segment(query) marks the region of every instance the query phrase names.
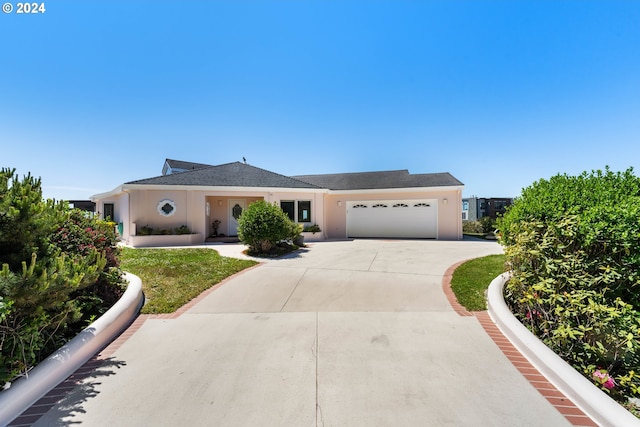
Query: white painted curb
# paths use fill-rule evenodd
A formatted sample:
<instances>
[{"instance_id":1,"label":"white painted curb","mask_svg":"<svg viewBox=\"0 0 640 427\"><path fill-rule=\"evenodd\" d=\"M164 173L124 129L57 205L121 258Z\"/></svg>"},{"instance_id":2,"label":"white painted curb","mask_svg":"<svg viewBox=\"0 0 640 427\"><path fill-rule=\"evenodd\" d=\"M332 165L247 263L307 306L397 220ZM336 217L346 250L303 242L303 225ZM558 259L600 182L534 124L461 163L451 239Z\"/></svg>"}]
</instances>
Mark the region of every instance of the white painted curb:
<instances>
[{"instance_id":1,"label":"white painted curb","mask_svg":"<svg viewBox=\"0 0 640 427\"><path fill-rule=\"evenodd\" d=\"M136 317L143 303L142 283L140 278L129 273L125 273L125 278L129 284L123 296L109 310L70 341L31 370L28 376L15 381L8 390L0 392L0 427L8 424L78 369L112 340Z\"/></svg>"},{"instance_id":2,"label":"white painted curb","mask_svg":"<svg viewBox=\"0 0 640 427\"><path fill-rule=\"evenodd\" d=\"M552 351L515 318L505 303L503 296L503 289L510 276L508 272L493 279L488 289L488 308L489 314L500 330L523 355L555 386L578 406L584 413L601 426L640 426L640 420L633 415L597 387Z\"/></svg>"}]
</instances>

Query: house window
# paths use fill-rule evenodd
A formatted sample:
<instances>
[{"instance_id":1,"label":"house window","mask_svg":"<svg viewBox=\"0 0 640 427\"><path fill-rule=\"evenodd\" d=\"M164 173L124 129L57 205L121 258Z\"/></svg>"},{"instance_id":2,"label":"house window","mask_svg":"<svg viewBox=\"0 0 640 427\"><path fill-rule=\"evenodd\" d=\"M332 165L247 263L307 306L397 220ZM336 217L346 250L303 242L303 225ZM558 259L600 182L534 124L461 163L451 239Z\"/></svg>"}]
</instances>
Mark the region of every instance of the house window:
<instances>
[{"instance_id":1,"label":"house window","mask_svg":"<svg viewBox=\"0 0 640 427\"><path fill-rule=\"evenodd\" d=\"M280 207L287 215L292 221L296 221L296 218L298 223L304 223L311 222L311 201L286 201L282 200L284 201L280 201Z\"/></svg>"},{"instance_id":2,"label":"house window","mask_svg":"<svg viewBox=\"0 0 640 427\"><path fill-rule=\"evenodd\" d=\"M114 204L112 203L105 203L103 206L104 213L103 214L103 218L106 220L111 220L113 221L115 219L114 214Z\"/></svg>"},{"instance_id":3,"label":"house window","mask_svg":"<svg viewBox=\"0 0 640 427\"><path fill-rule=\"evenodd\" d=\"M311 222L311 202L309 201L298 201L298 222Z\"/></svg>"},{"instance_id":4,"label":"house window","mask_svg":"<svg viewBox=\"0 0 640 427\"><path fill-rule=\"evenodd\" d=\"M167 217L174 215L176 210L176 205L173 201L168 199L164 199L159 202L157 206L157 210L160 215Z\"/></svg>"},{"instance_id":5,"label":"house window","mask_svg":"<svg viewBox=\"0 0 640 427\"><path fill-rule=\"evenodd\" d=\"M295 221L295 205L294 201L281 201L280 204L281 208L287 215L290 219L290 220Z\"/></svg>"},{"instance_id":6,"label":"house window","mask_svg":"<svg viewBox=\"0 0 640 427\"><path fill-rule=\"evenodd\" d=\"M467 211L469 210L469 202L467 201L463 201L462 204L462 210Z\"/></svg>"}]
</instances>

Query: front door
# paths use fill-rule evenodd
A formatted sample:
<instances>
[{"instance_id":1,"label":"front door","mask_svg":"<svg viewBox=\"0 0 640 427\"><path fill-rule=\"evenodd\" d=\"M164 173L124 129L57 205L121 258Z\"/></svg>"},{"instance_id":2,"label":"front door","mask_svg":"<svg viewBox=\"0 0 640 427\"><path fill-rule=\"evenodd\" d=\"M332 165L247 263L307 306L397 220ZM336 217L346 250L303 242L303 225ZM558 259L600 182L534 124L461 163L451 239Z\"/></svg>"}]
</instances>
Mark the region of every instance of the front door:
<instances>
[{"instance_id":1,"label":"front door","mask_svg":"<svg viewBox=\"0 0 640 427\"><path fill-rule=\"evenodd\" d=\"M238 223L238 219L243 211L245 210L246 204L246 200L238 200L230 199L229 202L229 236L237 236Z\"/></svg>"}]
</instances>

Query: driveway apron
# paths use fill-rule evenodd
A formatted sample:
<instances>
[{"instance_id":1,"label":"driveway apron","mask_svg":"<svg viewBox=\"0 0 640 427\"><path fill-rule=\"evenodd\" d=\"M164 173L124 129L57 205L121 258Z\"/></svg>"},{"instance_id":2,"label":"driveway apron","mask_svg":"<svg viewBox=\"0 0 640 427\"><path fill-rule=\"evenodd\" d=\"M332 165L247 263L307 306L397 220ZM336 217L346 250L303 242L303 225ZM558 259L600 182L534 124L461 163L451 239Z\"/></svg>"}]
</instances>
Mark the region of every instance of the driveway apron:
<instances>
[{"instance_id":1,"label":"driveway apron","mask_svg":"<svg viewBox=\"0 0 640 427\"><path fill-rule=\"evenodd\" d=\"M238 426L567 426L567 420L517 371L485 332L476 318L456 315L442 291L442 276L448 267L463 260L502 252L498 243L481 241L404 241L356 240L312 243L303 251L286 259L272 260L238 275L203 298L180 317L172 319L149 319L98 369L36 423L43 426L81 423L93 426L173 425Z\"/></svg>"}]
</instances>

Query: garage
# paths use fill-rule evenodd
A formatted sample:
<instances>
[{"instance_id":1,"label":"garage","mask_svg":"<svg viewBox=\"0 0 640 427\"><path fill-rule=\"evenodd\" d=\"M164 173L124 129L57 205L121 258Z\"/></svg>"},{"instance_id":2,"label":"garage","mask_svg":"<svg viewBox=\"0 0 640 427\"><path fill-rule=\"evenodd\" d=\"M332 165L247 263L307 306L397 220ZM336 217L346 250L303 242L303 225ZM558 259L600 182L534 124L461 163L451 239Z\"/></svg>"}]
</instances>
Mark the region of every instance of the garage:
<instances>
[{"instance_id":1,"label":"garage","mask_svg":"<svg viewBox=\"0 0 640 427\"><path fill-rule=\"evenodd\" d=\"M421 200L386 200L364 201L347 201L347 235L351 238L359 237L384 238L437 238L437 199L425 199Z\"/></svg>"}]
</instances>

